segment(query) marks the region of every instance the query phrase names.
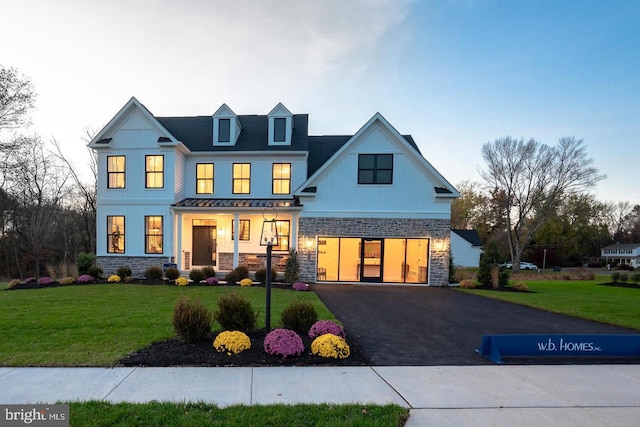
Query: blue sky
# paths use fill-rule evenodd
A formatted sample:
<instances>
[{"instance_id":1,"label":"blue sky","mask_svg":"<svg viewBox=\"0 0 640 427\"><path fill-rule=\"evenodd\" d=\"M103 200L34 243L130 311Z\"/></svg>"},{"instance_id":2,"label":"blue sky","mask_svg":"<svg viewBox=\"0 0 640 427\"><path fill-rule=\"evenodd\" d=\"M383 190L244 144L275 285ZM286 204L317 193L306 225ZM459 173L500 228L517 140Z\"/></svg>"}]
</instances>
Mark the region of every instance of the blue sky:
<instances>
[{"instance_id":1,"label":"blue sky","mask_svg":"<svg viewBox=\"0 0 640 427\"><path fill-rule=\"evenodd\" d=\"M466 179L479 180L478 168L482 168L481 144L506 135L534 139L552 145L563 135L584 139L596 166L609 177L593 190L600 201L626 201L640 205L640 190L631 174L637 174L640 151L640 1L485 0L415 1L390 0L264 1L225 1L115 0L95 2L80 0L0 0L2 13L0 63L6 67L14 67L31 77L39 95L32 128L46 138L56 137L80 170L88 162L82 138L85 127L98 130L134 95L156 115L211 115L225 102L238 114L266 114L280 101L294 113L309 113L311 134L354 134L375 112L380 112L402 133L413 135L425 157L454 185Z\"/></svg>"}]
</instances>

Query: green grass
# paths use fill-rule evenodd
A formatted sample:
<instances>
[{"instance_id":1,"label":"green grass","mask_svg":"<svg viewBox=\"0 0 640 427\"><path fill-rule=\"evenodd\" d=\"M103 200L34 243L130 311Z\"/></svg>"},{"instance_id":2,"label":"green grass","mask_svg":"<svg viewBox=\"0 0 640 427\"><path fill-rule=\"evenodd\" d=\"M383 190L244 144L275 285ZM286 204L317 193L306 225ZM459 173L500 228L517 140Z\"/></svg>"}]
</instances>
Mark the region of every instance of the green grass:
<instances>
[{"instance_id":1,"label":"green grass","mask_svg":"<svg viewBox=\"0 0 640 427\"><path fill-rule=\"evenodd\" d=\"M331 405L325 404L317 405L301 404L297 405L239 406L220 408L214 405L201 403L165 403L153 402L145 404L118 403L114 404L98 401L70 403L70 425L75 427L100 425L105 426L193 426L218 425L227 427L302 426L332 427L337 426L354 427L358 426L395 427L403 425L408 415L407 409L394 405Z\"/></svg>"},{"instance_id":2,"label":"green grass","mask_svg":"<svg viewBox=\"0 0 640 427\"><path fill-rule=\"evenodd\" d=\"M523 281L533 293L499 292L488 290L480 290L458 289L461 291L475 294L568 315L610 324L640 329L640 289L606 286L599 286L597 284L611 282L610 277L598 276L595 281Z\"/></svg>"},{"instance_id":3,"label":"green grass","mask_svg":"<svg viewBox=\"0 0 640 427\"><path fill-rule=\"evenodd\" d=\"M250 300L253 306L259 310L258 327L264 327L265 311L265 289L256 287L194 287L150 286L126 284L106 284L102 285L71 286L39 289L35 290L0 291L0 366L110 366L127 354L156 342L175 335L172 326L172 316L175 303L182 296L198 297L214 312L219 296L225 293L235 292ZM308 300L317 308L319 319L335 319L314 293L272 289L271 308L271 326L275 328L280 322L280 313L293 299ZM214 323L213 330L220 326Z\"/></svg>"}]
</instances>

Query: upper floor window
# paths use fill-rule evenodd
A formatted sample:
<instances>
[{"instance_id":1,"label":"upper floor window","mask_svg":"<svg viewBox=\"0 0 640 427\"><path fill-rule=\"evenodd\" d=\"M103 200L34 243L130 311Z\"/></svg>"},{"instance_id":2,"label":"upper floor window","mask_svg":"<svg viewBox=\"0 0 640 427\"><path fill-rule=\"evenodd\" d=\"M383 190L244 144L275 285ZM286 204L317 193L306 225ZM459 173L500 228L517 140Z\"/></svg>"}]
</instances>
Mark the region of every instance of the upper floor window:
<instances>
[{"instance_id":1,"label":"upper floor window","mask_svg":"<svg viewBox=\"0 0 640 427\"><path fill-rule=\"evenodd\" d=\"M233 194L250 194L251 167L251 163L233 163Z\"/></svg>"},{"instance_id":2,"label":"upper floor window","mask_svg":"<svg viewBox=\"0 0 640 427\"><path fill-rule=\"evenodd\" d=\"M289 251L290 229L290 221L286 220L276 220L276 225L278 236L278 244L271 249L278 251Z\"/></svg>"},{"instance_id":3,"label":"upper floor window","mask_svg":"<svg viewBox=\"0 0 640 427\"><path fill-rule=\"evenodd\" d=\"M358 161L358 184L392 184L393 170L393 154L359 154Z\"/></svg>"},{"instance_id":4,"label":"upper floor window","mask_svg":"<svg viewBox=\"0 0 640 427\"><path fill-rule=\"evenodd\" d=\"M219 119L218 128L219 135L218 136L218 142L222 142L220 143L226 142L226 143L230 142L230 133L231 123L230 119L226 118L227 119Z\"/></svg>"},{"instance_id":5,"label":"upper floor window","mask_svg":"<svg viewBox=\"0 0 640 427\"><path fill-rule=\"evenodd\" d=\"M286 142L286 118L274 118L273 139L274 142Z\"/></svg>"},{"instance_id":6,"label":"upper floor window","mask_svg":"<svg viewBox=\"0 0 640 427\"><path fill-rule=\"evenodd\" d=\"M145 184L146 188L164 188L164 155L146 155L145 158Z\"/></svg>"},{"instance_id":7,"label":"upper floor window","mask_svg":"<svg viewBox=\"0 0 640 427\"><path fill-rule=\"evenodd\" d=\"M108 181L107 188L125 188L126 180L126 172L125 167L126 163L125 156L107 156L107 176Z\"/></svg>"},{"instance_id":8,"label":"upper floor window","mask_svg":"<svg viewBox=\"0 0 640 427\"><path fill-rule=\"evenodd\" d=\"M272 194L290 194L291 169L291 163L274 163L272 167Z\"/></svg>"},{"instance_id":9,"label":"upper floor window","mask_svg":"<svg viewBox=\"0 0 640 427\"><path fill-rule=\"evenodd\" d=\"M125 216L107 216L107 253L125 253Z\"/></svg>"},{"instance_id":10,"label":"upper floor window","mask_svg":"<svg viewBox=\"0 0 640 427\"><path fill-rule=\"evenodd\" d=\"M239 240L243 240L246 241L250 240L250 220L246 219L239 219ZM235 238L235 221L232 221L232 235L231 239L234 240Z\"/></svg>"},{"instance_id":11,"label":"upper floor window","mask_svg":"<svg viewBox=\"0 0 640 427\"><path fill-rule=\"evenodd\" d=\"M145 253L152 253L156 254L163 253L163 216L145 216Z\"/></svg>"},{"instance_id":12,"label":"upper floor window","mask_svg":"<svg viewBox=\"0 0 640 427\"><path fill-rule=\"evenodd\" d=\"M214 164L210 163L198 163L196 166L196 194L214 194Z\"/></svg>"}]
</instances>

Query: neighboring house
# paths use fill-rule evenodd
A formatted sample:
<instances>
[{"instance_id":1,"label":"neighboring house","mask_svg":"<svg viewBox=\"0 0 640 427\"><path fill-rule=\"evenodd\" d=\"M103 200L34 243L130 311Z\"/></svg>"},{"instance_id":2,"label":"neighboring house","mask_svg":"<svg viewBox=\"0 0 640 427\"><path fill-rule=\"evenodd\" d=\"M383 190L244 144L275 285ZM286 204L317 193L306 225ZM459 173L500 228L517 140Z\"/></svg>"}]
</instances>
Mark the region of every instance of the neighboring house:
<instances>
[{"instance_id":1,"label":"neighboring house","mask_svg":"<svg viewBox=\"0 0 640 427\"><path fill-rule=\"evenodd\" d=\"M604 260L607 264L618 265L627 265L635 268L640 267L640 244L636 243L625 244L618 243L609 245L601 249L601 254L600 258Z\"/></svg>"},{"instance_id":2,"label":"neighboring house","mask_svg":"<svg viewBox=\"0 0 640 427\"><path fill-rule=\"evenodd\" d=\"M97 232L97 262L107 275L126 264L139 276L148 266L175 263L184 274L196 267L213 266L219 271L228 271L241 264L254 271L264 265L265 248L259 245L263 220L277 214L279 244L274 249L275 267L281 270L290 250L297 249L301 280L321 282L363 282L447 284L451 203L460 193L422 156L412 137L400 135L378 112L353 136L308 136L308 114L293 114L280 103L266 115L237 115L225 104L211 116L181 117L156 117L133 97L88 145L97 152L98 161Z\"/></svg>"},{"instance_id":3,"label":"neighboring house","mask_svg":"<svg viewBox=\"0 0 640 427\"><path fill-rule=\"evenodd\" d=\"M479 265L480 256L483 252L482 247L482 243L479 235L476 230L471 230L451 229L451 252L453 259L453 265L460 267L478 267Z\"/></svg>"}]
</instances>

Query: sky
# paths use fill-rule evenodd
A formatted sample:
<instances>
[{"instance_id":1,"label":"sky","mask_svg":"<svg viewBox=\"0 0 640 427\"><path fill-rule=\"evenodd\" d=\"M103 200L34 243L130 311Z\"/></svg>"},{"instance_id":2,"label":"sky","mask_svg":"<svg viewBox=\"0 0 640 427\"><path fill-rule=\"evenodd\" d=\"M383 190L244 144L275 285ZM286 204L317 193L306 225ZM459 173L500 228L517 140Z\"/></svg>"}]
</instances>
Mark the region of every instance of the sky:
<instances>
[{"instance_id":1,"label":"sky","mask_svg":"<svg viewBox=\"0 0 640 427\"><path fill-rule=\"evenodd\" d=\"M155 0L0 0L0 65L15 68L30 78L38 95L30 132L38 132L46 141L55 138L80 173L89 176L86 130L99 131L133 95L156 116L212 115L224 102L237 114L266 114L280 101L293 113L309 113L309 131L311 135L354 134L378 111L400 132L413 136L425 158L453 185L469 180L481 182L479 171L485 167L480 151L483 144L505 136L536 140L552 146L565 136L583 139L595 166L608 177L592 189L598 201L639 203L638 166L640 158L640 0L255 0Z\"/></svg>"}]
</instances>

